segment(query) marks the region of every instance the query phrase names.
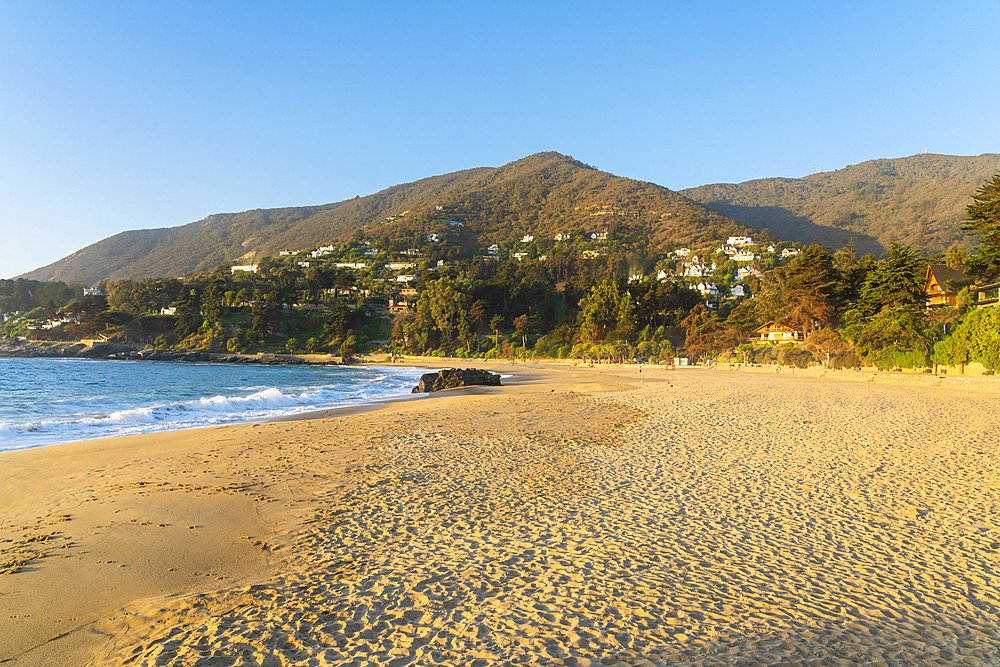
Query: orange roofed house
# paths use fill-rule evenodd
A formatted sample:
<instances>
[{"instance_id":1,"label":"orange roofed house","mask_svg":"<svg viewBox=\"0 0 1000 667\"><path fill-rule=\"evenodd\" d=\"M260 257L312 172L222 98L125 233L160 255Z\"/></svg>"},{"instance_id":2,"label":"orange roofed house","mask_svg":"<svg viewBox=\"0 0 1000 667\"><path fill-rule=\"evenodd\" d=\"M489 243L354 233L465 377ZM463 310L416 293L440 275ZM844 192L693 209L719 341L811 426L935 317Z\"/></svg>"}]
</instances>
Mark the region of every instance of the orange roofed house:
<instances>
[{"instance_id":1,"label":"orange roofed house","mask_svg":"<svg viewBox=\"0 0 1000 667\"><path fill-rule=\"evenodd\" d=\"M769 322L754 330L750 340L753 341L797 341L802 340L802 336L801 332L785 325L773 322Z\"/></svg>"},{"instance_id":2,"label":"orange roofed house","mask_svg":"<svg viewBox=\"0 0 1000 667\"><path fill-rule=\"evenodd\" d=\"M926 305L931 306L947 305L952 307L956 306L956 298L959 290L971 280L961 271L951 268L943 264L928 264L924 288L928 300Z\"/></svg>"}]
</instances>

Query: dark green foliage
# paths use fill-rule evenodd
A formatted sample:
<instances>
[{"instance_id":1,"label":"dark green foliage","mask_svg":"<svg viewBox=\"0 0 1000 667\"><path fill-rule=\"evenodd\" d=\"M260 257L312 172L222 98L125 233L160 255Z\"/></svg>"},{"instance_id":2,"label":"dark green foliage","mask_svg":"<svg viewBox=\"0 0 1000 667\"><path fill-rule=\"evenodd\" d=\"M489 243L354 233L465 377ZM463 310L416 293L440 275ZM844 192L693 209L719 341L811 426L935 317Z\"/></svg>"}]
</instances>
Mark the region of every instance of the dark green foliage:
<instances>
[{"instance_id":1,"label":"dark green foliage","mask_svg":"<svg viewBox=\"0 0 1000 667\"><path fill-rule=\"evenodd\" d=\"M894 367L912 368L929 366L929 354L933 346L933 338L930 331L926 329L927 324L922 312L914 308L905 306L892 306L883 311L869 321L859 330L855 343L856 352L868 362L884 370Z\"/></svg>"},{"instance_id":2,"label":"dark green foliage","mask_svg":"<svg viewBox=\"0 0 1000 667\"><path fill-rule=\"evenodd\" d=\"M996 173L993 178L981 187L973 197L974 202L967 207L966 223L962 227L968 234L978 237L979 246L977 253L964 260L974 276L986 282L993 282L1000 279L1000 173Z\"/></svg>"},{"instance_id":3,"label":"dark green foliage","mask_svg":"<svg viewBox=\"0 0 1000 667\"><path fill-rule=\"evenodd\" d=\"M181 290L173 304L176 309L175 318L175 333L178 338L183 339L196 332L203 321L203 317L201 313L201 299L196 288L187 288Z\"/></svg>"},{"instance_id":4,"label":"dark green foliage","mask_svg":"<svg viewBox=\"0 0 1000 667\"><path fill-rule=\"evenodd\" d=\"M279 331L281 325L280 304L275 293L271 292L258 293L252 307L252 316L251 333L258 341L265 341Z\"/></svg>"},{"instance_id":5,"label":"dark green foliage","mask_svg":"<svg viewBox=\"0 0 1000 667\"><path fill-rule=\"evenodd\" d=\"M170 306L178 296L182 288L182 283L175 279L158 279L150 278L138 281L124 280L109 282L105 289L108 296L108 303L113 308L136 316L148 313L158 313L163 308Z\"/></svg>"},{"instance_id":6,"label":"dark green foliage","mask_svg":"<svg viewBox=\"0 0 1000 667\"><path fill-rule=\"evenodd\" d=\"M836 312L839 276L833 264L833 257L826 248L814 242L786 266L769 272L758 299L758 312L762 320L781 322L798 329L806 335L815 328L820 328L832 322Z\"/></svg>"},{"instance_id":7,"label":"dark green foliage","mask_svg":"<svg viewBox=\"0 0 1000 667\"><path fill-rule=\"evenodd\" d=\"M903 247L893 243L884 260L875 264L868 273L861 289L859 308L864 317L872 317L886 307L895 307L922 308L927 298L923 289L926 266L926 260L918 256L912 246Z\"/></svg>"},{"instance_id":8,"label":"dark green foliage","mask_svg":"<svg viewBox=\"0 0 1000 667\"><path fill-rule=\"evenodd\" d=\"M977 361L989 370L1000 370L1000 307L971 309L950 337L934 346L938 356L937 363L947 365L957 365Z\"/></svg>"},{"instance_id":9,"label":"dark green foliage","mask_svg":"<svg viewBox=\"0 0 1000 667\"><path fill-rule=\"evenodd\" d=\"M803 369L807 368L814 360L813 354L793 344L788 344L777 348L776 358L779 364L798 367Z\"/></svg>"},{"instance_id":10,"label":"dark green foliage","mask_svg":"<svg viewBox=\"0 0 1000 667\"><path fill-rule=\"evenodd\" d=\"M860 366L861 360L853 350L846 350L836 354L831 361L831 365L836 369L851 369Z\"/></svg>"},{"instance_id":11,"label":"dark green foliage","mask_svg":"<svg viewBox=\"0 0 1000 667\"><path fill-rule=\"evenodd\" d=\"M697 359L717 348L718 340L725 332L725 328L719 320L716 313L709 310L702 304L698 304L685 319L680 326L686 330L685 348L689 356Z\"/></svg>"},{"instance_id":12,"label":"dark green foliage","mask_svg":"<svg viewBox=\"0 0 1000 667\"><path fill-rule=\"evenodd\" d=\"M595 342L602 343L609 329L615 326L619 318L618 310L621 294L616 284L610 281L604 281L594 287L588 297L580 302L580 309L581 323L589 328L590 335Z\"/></svg>"},{"instance_id":13,"label":"dark green foliage","mask_svg":"<svg viewBox=\"0 0 1000 667\"><path fill-rule=\"evenodd\" d=\"M76 318L83 323L88 324L99 323L101 314L108 310L107 297L99 295L86 296L67 305L62 311L64 315Z\"/></svg>"},{"instance_id":14,"label":"dark green foliage","mask_svg":"<svg viewBox=\"0 0 1000 667\"><path fill-rule=\"evenodd\" d=\"M871 265L860 291L859 300L849 306L843 317L845 325L843 329L844 336L853 341L859 355L868 362L881 368L926 366L929 362L929 354L933 343L928 330L929 326L923 306L926 301L923 285L926 262L915 253L911 246L903 247L893 243L884 259Z\"/></svg>"},{"instance_id":15,"label":"dark green foliage","mask_svg":"<svg viewBox=\"0 0 1000 667\"><path fill-rule=\"evenodd\" d=\"M60 282L44 282L20 278L12 280L0 279L0 313L27 312L39 307L47 308L51 305L57 310L82 297L82 287Z\"/></svg>"}]
</instances>

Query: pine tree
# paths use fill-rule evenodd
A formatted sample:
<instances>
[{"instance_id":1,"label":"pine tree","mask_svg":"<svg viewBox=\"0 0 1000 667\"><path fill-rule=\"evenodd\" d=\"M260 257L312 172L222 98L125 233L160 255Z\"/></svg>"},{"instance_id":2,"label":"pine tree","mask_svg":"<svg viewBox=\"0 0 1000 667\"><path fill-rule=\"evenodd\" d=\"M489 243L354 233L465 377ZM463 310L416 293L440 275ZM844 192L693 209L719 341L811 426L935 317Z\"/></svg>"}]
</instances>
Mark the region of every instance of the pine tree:
<instances>
[{"instance_id":1,"label":"pine tree","mask_svg":"<svg viewBox=\"0 0 1000 667\"><path fill-rule=\"evenodd\" d=\"M988 283L1000 279L1000 172L982 186L973 197L975 201L967 207L966 223L961 227L970 235L980 236L978 252L967 259L967 264L973 276Z\"/></svg>"},{"instance_id":2,"label":"pine tree","mask_svg":"<svg viewBox=\"0 0 1000 667\"><path fill-rule=\"evenodd\" d=\"M961 226L969 235L979 237L979 251L966 260L970 273L977 278L990 283L1000 279L1000 174L995 174L993 179L984 183L972 197L975 201L966 208L966 224Z\"/></svg>"},{"instance_id":3,"label":"pine tree","mask_svg":"<svg viewBox=\"0 0 1000 667\"><path fill-rule=\"evenodd\" d=\"M920 308L926 303L926 294L923 288L925 269L925 263L916 253L911 245L903 246L893 243L883 260L878 262L868 274L861 289L860 310L865 317L873 317L885 308L894 307Z\"/></svg>"}]
</instances>

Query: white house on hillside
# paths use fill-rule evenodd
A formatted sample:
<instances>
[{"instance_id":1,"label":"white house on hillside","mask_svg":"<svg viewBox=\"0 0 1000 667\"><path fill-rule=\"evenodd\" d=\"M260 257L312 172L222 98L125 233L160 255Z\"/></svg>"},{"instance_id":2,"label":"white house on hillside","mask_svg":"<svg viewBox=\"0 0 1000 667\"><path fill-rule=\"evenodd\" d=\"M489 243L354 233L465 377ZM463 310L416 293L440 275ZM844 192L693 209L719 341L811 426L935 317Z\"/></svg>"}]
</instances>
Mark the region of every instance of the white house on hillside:
<instances>
[{"instance_id":1,"label":"white house on hillside","mask_svg":"<svg viewBox=\"0 0 1000 667\"><path fill-rule=\"evenodd\" d=\"M335 249L333 245L328 246L323 246L311 252L311 256L314 258L324 256L332 253Z\"/></svg>"},{"instance_id":2,"label":"white house on hillside","mask_svg":"<svg viewBox=\"0 0 1000 667\"><path fill-rule=\"evenodd\" d=\"M742 280L750 276L753 276L758 278L762 278L762 272L755 268L747 266L738 268L737 273L737 280Z\"/></svg>"},{"instance_id":3,"label":"white house on hillside","mask_svg":"<svg viewBox=\"0 0 1000 667\"><path fill-rule=\"evenodd\" d=\"M732 236L727 239L727 244L736 246L737 245L753 245L752 237L742 237Z\"/></svg>"},{"instance_id":4,"label":"white house on hillside","mask_svg":"<svg viewBox=\"0 0 1000 667\"><path fill-rule=\"evenodd\" d=\"M711 273L708 267L701 264L690 264L684 266L682 274L683 277L702 277Z\"/></svg>"}]
</instances>

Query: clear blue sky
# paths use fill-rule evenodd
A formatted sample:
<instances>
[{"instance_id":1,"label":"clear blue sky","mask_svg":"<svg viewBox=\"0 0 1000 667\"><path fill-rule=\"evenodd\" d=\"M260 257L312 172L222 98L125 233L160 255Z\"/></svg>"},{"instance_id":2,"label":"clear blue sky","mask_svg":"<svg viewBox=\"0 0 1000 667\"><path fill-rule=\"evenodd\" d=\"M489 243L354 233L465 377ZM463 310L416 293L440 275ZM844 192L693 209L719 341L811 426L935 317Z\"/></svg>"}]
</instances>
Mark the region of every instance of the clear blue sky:
<instances>
[{"instance_id":1,"label":"clear blue sky","mask_svg":"<svg viewBox=\"0 0 1000 667\"><path fill-rule=\"evenodd\" d=\"M966 156L1000 151L1000 89L996 77L1000 0L813 2L396 2L61 2L0 0L0 278L32 270L123 230L181 225L217 212L334 202L423 177L478 166L497 166L539 151L555 150L614 173L674 188L775 176L795 177L882 157L900 157L925 151Z\"/></svg>"}]
</instances>

